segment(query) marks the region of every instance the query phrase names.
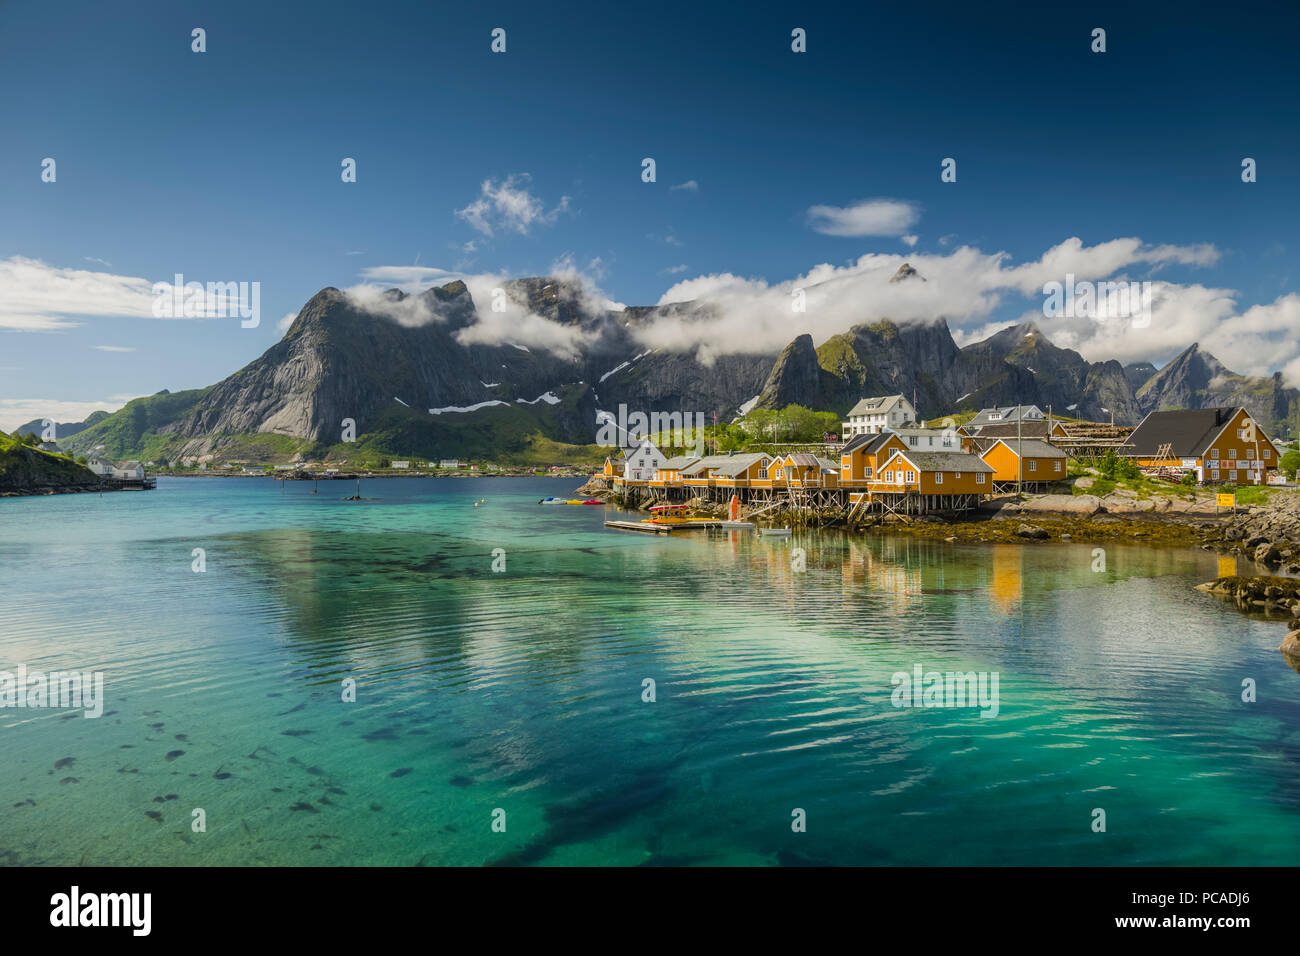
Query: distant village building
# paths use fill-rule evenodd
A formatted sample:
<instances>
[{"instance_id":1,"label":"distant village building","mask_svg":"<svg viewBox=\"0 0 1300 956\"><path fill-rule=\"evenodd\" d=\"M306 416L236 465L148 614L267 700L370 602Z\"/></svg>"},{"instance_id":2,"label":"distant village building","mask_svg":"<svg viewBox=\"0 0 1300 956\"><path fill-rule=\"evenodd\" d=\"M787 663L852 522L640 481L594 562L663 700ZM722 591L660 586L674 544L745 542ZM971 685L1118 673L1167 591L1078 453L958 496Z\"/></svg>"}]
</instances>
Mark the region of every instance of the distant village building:
<instances>
[{"instance_id":1,"label":"distant village building","mask_svg":"<svg viewBox=\"0 0 1300 956\"><path fill-rule=\"evenodd\" d=\"M134 461L130 461L119 464L113 468L113 477L118 479L127 480L143 480L145 476L145 468L140 462Z\"/></svg>"},{"instance_id":2,"label":"distant village building","mask_svg":"<svg viewBox=\"0 0 1300 956\"><path fill-rule=\"evenodd\" d=\"M397 461L392 461L391 467L395 469L410 469L410 460L399 460Z\"/></svg>"},{"instance_id":3,"label":"distant village building","mask_svg":"<svg viewBox=\"0 0 1300 956\"><path fill-rule=\"evenodd\" d=\"M439 461L438 467L441 468L455 469L460 467L461 463L458 459L444 459Z\"/></svg>"},{"instance_id":4,"label":"distant village building","mask_svg":"<svg viewBox=\"0 0 1300 956\"><path fill-rule=\"evenodd\" d=\"M1014 406L992 407L983 409L967 422L965 428L969 434L979 434L979 430L988 425L1022 422L1038 422L1047 418L1046 414L1037 405L1018 405Z\"/></svg>"},{"instance_id":5,"label":"distant village building","mask_svg":"<svg viewBox=\"0 0 1300 956\"><path fill-rule=\"evenodd\" d=\"M1139 467L1180 469L1195 474L1199 483L1265 484L1268 480L1269 471L1278 469L1279 457L1272 441L1244 407L1217 407L1203 409L1150 412L1128 438L1128 446L1118 451L1121 456L1133 459Z\"/></svg>"},{"instance_id":6,"label":"distant village building","mask_svg":"<svg viewBox=\"0 0 1300 956\"><path fill-rule=\"evenodd\" d=\"M105 477L112 477L114 472L114 467L112 463L98 457L90 457L87 461L86 467L96 474Z\"/></svg>"},{"instance_id":7,"label":"distant village building","mask_svg":"<svg viewBox=\"0 0 1300 956\"><path fill-rule=\"evenodd\" d=\"M923 451L962 451L961 436L953 429L918 428L889 429L897 434L908 448Z\"/></svg>"},{"instance_id":8,"label":"distant village building","mask_svg":"<svg viewBox=\"0 0 1300 956\"><path fill-rule=\"evenodd\" d=\"M900 428L916 422L917 418L916 408L901 394L863 398L850 410L847 421L842 422L842 436L845 441L862 434L878 434L886 428Z\"/></svg>"}]
</instances>

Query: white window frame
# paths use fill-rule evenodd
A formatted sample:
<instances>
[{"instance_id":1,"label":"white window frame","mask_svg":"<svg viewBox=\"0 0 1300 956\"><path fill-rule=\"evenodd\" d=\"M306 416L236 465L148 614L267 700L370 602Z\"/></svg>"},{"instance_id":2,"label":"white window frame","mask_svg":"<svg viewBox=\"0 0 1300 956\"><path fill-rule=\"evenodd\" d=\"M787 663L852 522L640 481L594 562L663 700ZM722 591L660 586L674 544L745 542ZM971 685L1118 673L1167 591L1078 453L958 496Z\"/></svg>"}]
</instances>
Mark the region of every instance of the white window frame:
<instances>
[{"instance_id":1,"label":"white window frame","mask_svg":"<svg viewBox=\"0 0 1300 956\"><path fill-rule=\"evenodd\" d=\"M985 484L985 473L976 473L976 484L981 485Z\"/></svg>"},{"instance_id":2,"label":"white window frame","mask_svg":"<svg viewBox=\"0 0 1300 956\"><path fill-rule=\"evenodd\" d=\"M938 470L935 474L935 484L939 485L943 483L943 472Z\"/></svg>"},{"instance_id":3,"label":"white window frame","mask_svg":"<svg viewBox=\"0 0 1300 956\"><path fill-rule=\"evenodd\" d=\"M916 475L915 471L911 470L906 470L906 483L914 483L916 480Z\"/></svg>"}]
</instances>

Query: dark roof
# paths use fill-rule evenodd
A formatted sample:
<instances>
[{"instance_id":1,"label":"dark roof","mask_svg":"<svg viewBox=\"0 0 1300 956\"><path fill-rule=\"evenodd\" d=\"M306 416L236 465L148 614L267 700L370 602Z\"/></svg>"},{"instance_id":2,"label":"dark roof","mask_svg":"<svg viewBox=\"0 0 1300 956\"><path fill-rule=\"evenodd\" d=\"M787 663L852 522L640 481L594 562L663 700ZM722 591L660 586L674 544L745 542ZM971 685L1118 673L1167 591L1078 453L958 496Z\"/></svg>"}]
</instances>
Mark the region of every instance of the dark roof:
<instances>
[{"instance_id":1,"label":"dark roof","mask_svg":"<svg viewBox=\"0 0 1300 956\"><path fill-rule=\"evenodd\" d=\"M790 456L791 463L798 466L808 467L811 466L819 466L820 462L815 455L807 453L795 453Z\"/></svg>"},{"instance_id":2,"label":"dark roof","mask_svg":"<svg viewBox=\"0 0 1300 956\"><path fill-rule=\"evenodd\" d=\"M976 455L963 452L922 452L909 450L895 454L911 462L923 471L984 472L994 472L993 468Z\"/></svg>"},{"instance_id":3,"label":"dark roof","mask_svg":"<svg viewBox=\"0 0 1300 956\"><path fill-rule=\"evenodd\" d=\"M1020 436L1026 438L1044 438L1048 436L1048 421L1044 420L1026 420L1019 424L1015 423L995 423L985 425L979 428L978 434L979 438L1016 438L1018 427Z\"/></svg>"},{"instance_id":4,"label":"dark roof","mask_svg":"<svg viewBox=\"0 0 1300 956\"><path fill-rule=\"evenodd\" d=\"M1129 437L1130 448L1124 449L1122 455L1137 457L1153 457L1162 445L1170 443L1172 457L1201 457L1207 447L1240 409L1236 407L1216 407L1190 410L1160 411L1149 413Z\"/></svg>"},{"instance_id":5,"label":"dark roof","mask_svg":"<svg viewBox=\"0 0 1300 956\"><path fill-rule=\"evenodd\" d=\"M858 434L841 449L841 454L847 454L861 450L869 454L876 452L890 437L898 437L892 432L885 432L877 434Z\"/></svg>"},{"instance_id":6,"label":"dark roof","mask_svg":"<svg viewBox=\"0 0 1300 956\"><path fill-rule=\"evenodd\" d=\"M1006 446L1014 453L1031 458L1066 458L1067 456L1065 452L1045 442L1034 439L1028 439L1018 440L1014 438L1000 438L991 443L989 447L1000 442ZM987 452L987 448L980 453Z\"/></svg>"}]
</instances>

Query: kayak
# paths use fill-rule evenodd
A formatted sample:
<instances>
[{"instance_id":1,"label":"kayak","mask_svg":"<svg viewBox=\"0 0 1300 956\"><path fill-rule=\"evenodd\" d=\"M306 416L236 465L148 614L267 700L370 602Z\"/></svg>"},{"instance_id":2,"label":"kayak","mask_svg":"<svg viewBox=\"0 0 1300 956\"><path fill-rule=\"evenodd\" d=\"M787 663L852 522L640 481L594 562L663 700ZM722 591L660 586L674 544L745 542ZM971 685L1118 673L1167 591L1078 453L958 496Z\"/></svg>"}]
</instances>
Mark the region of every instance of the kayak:
<instances>
[{"instance_id":1,"label":"kayak","mask_svg":"<svg viewBox=\"0 0 1300 956\"><path fill-rule=\"evenodd\" d=\"M541 500L537 503L547 505L561 505L567 503L565 499L556 498L552 496Z\"/></svg>"},{"instance_id":2,"label":"kayak","mask_svg":"<svg viewBox=\"0 0 1300 956\"><path fill-rule=\"evenodd\" d=\"M566 504L573 505L603 505L602 501L595 499L581 500L573 499L567 501Z\"/></svg>"}]
</instances>

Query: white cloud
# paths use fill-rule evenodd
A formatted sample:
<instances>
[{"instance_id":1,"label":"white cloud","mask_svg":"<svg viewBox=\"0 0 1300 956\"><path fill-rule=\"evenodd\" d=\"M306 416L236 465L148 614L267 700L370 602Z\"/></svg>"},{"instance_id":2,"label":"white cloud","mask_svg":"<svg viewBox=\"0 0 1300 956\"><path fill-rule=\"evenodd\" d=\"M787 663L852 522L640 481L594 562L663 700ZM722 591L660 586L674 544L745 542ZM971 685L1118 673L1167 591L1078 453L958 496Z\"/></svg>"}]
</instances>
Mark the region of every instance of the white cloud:
<instances>
[{"instance_id":1,"label":"white cloud","mask_svg":"<svg viewBox=\"0 0 1300 956\"><path fill-rule=\"evenodd\" d=\"M479 197L463 208L455 211L456 215L486 237L491 237L501 230L526 235L533 226L554 224L560 214L568 210L571 198L563 195L558 205L547 211L543 202L529 191L527 186L532 176L525 174L511 174L501 183L489 178L482 183Z\"/></svg>"},{"instance_id":2,"label":"white cloud","mask_svg":"<svg viewBox=\"0 0 1300 956\"><path fill-rule=\"evenodd\" d=\"M277 322L277 330L281 333L287 332L299 313L293 312L288 312Z\"/></svg>"},{"instance_id":3,"label":"white cloud","mask_svg":"<svg viewBox=\"0 0 1300 956\"><path fill-rule=\"evenodd\" d=\"M123 353L133 352L137 349L131 347L104 345L91 346L92 349L106 352Z\"/></svg>"},{"instance_id":4,"label":"white cloud","mask_svg":"<svg viewBox=\"0 0 1300 956\"><path fill-rule=\"evenodd\" d=\"M108 268L112 268L112 264L101 258L88 256L83 257L84 261L93 262L101 264Z\"/></svg>"},{"instance_id":5,"label":"white cloud","mask_svg":"<svg viewBox=\"0 0 1300 956\"><path fill-rule=\"evenodd\" d=\"M688 267L686 264L681 264L669 267L662 271L667 274L679 274L687 271Z\"/></svg>"},{"instance_id":6,"label":"white cloud","mask_svg":"<svg viewBox=\"0 0 1300 956\"><path fill-rule=\"evenodd\" d=\"M28 331L53 331L75 327L80 324L69 317L104 316L152 317L152 283L144 278L114 275L110 273L52 266L39 260L14 255L0 263L0 327Z\"/></svg>"},{"instance_id":7,"label":"white cloud","mask_svg":"<svg viewBox=\"0 0 1300 956\"><path fill-rule=\"evenodd\" d=\"M682 191L699 192L699 183L692 179L676 185L670 186L670 191Z\"/></svg>"},{"instance_id":8,"label":"white cloud","mask_svg":"<svg viewBox=\"0 0 1300 956\"><path fill-rule=\"evenodd\" d=\"M93 411L100 410L111 412L121 407L124 401L68 401L44 398L25 399L0 399L0 429L8 432L32 420L48 418L56 422L81 422Z\"/></svg>"},{"instance_id":9,"label":"white cloud","mask_svg":"<svg viewBox=\"0 0 1300 956\"><path fill-rule=\"evenodd\" d=\"M1214 246L1150 246L1133 237L1087 246L1074 237L1047 250L1035 261L1014 265L1006 252L985 253L965 245L942 254L867 254L846 266L818 265L799 277L779 282L727 273L695 277L675 284L660 298L660 305L695 300L709 303L706 311L686 319L666 314L638 330L638 337L648 346L696 353L704 357L725 353L778 351L799 333L808 331L817 343L861 323L887 317L899 322L947 320L960 344L980 339L1011 322L992 319L994 312L1023 301L1024 317L1034 319L1057 344L1078 349L1088 358L1163 361L1197 340L1231 367L1245 372L1267 360L1267 355L1246 356L1232 341L1249 323L1273 329L1285 325L1287 312L1280 300L1267 312L1234 318L1233 292L1156 282L1151 328L1121 330L1121 322L1047 320L1042 313L1044 283L1064 280L1068 272L1079 280L1122 279L1129 268L1149 273L1171 265L1210 265L1219 259ZM909 262L927 281L889 282L903 262ZM805 289L806 312L792 312L793 290Z\"/></svg>"},{"instance_id":10,"label":"white cloud","mask_svg":"<svg viewBox=\"0 0 1300 956\"><path fill-rule=\"evenodd\" d=\"M919 220L920 212L914 203L898 200L878 199L860 201L846 207L838 207L827 205L814 205L807 210L807 218L812 229L826 235L846 237L879 236L899 236Z\"/></svg>"},{"instance_id":11,"label":"white cloud","mask_svg":"<svg viewBox=\"0 0 1300 956\"><path fill-rule=\"evenodd\" d=\"M915 235L905 235L900 237L900 241L909 247L914 248L917 244L919 240L919 237Z\"/></svg>"}]
</instances>

